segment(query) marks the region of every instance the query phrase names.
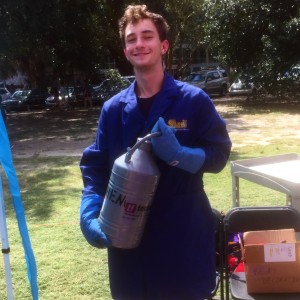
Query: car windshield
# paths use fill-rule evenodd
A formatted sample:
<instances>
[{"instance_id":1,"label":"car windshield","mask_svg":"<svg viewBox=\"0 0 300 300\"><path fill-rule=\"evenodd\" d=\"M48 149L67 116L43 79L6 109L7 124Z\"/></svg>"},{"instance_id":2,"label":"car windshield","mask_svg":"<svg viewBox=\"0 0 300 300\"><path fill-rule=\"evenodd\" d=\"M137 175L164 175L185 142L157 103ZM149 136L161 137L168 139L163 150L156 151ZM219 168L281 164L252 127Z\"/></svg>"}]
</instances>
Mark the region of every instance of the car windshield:
<instances>
[{"instance_id":1,"label":"car windshield","mask_svg":"<svg viewBox=\"0 0 300 300\"><path fill-rule=\"evenodd\" d=\"M246 83L253 82L254 80L252 76L245 74L243 74L239 76L235 79L234 83L238 83L241 82Z\"/></svg>"},{"instance_id":2,"label":"car windshield","mask_svg":"<svg viewBox=\"0 0 300 300\"><path fill-rule=\"evenodd\" d=\"M196 74L192 79L192 81L204 81L204 78L203 74Z\"/></svg>"},{"instance_id":3,"label":"car windshield","mask_svg":"<svg viewBox=\"0 0 300 300\"><path fill-rule=\"evenodd\" d=\"M22 91L17 91L13 93L12 98L17 97L23 96L22 95Z\"/></svg>"},{"instance_id":4,"label":"car windshield","mask_svg":"<svg viewBox=\"0 0 300 300\"><path fill-rule=\"evenodd\" d=\"M93 90L94 89L97 92L101 91L99 90L110 89L122 89L130 85L130 81L127 79L124 80L122 77L120 80L116 79L117 80L110 79L106 79L102 82L101 82L99 86L94 86Z\"/></svg>"},{"instance_id":5,"label":"car windshield","mask_svg":"<svg viewBox=\"0 0 300 300\"><path fill-rule=\"evenodd\" d=\"M15 91L13 95L12 94L12 99L14 97L27 96L29 94L29 90L21 90L23 91L19 90L21 91Z\"/></svg>"},{"instance_id":6,"label":"car windshield","mask_svg":"<svg viewBox=\"0 0 300 300\"><path fill-rule=\"evenodd\" d=\"M195 81L199 82L200 81L204 81L205 79L205 73L195 73L191 74L187 77L185 81L191 82L195 82Z\"/></svg>"},{"instance_id":7,"label":"car windshield","mask_svg":"<svg viewBox=\"0 0 300 300\"><path fill-rule=\"evenodd\" d=\"M74 88L72 87L61 87L60 93L61 95L66 97L67 96L71 96L73 91L74 91Z\"/></svg>"},{"instance_id":8,"label":"car windshield","mask_svg":"<svg viewBox=\"0 0 300 300\"><path fill-rule=\"evenodd\" d=\"M282 78L287 79L289 79L296 80L300 78L300 65L297 65L291 68L291 69L287 71L283 74Z\"/></svg>"}]
</instances>

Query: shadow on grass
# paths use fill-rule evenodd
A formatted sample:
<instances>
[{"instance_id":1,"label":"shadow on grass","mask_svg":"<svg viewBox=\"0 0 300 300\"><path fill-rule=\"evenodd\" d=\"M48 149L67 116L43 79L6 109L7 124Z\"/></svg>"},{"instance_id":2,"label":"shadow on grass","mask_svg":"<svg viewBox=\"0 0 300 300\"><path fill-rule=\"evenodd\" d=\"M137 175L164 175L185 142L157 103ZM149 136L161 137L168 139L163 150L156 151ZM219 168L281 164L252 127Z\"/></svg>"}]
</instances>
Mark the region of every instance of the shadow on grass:
<instances>
[{"instance_id":1,"label":"shadow on grass","mask_svg":"<svg viewBox=\"0 0 300 300\"><path fill-rule=\"evenodd\" d=\"M88 135L96 130L97 122L99 117L100 109L99 107L95 107L89 110L79 109L63 112L44 110L39 110L27 112L13 112L8 114L7 121L7 128L9 136L12 141L15 140L35 138L42 138L65 137L67 136L73 139L78 139L78 133Z\"/></svg>"},{"instance_id":2,"label":"shadow on grass","mask_svg":"<svg viewBox=\"0 0 300 300\"><path fill-rule=\"evenodd\" d=\"M62 158L39 158L32 161L32 158L15 160L15 166L21 191L21 195L24 208L26 212L26 217L38 221L44 222L59 211L65 209L65 202L67 202L71 199L80 199L81 191L81 184L79 165L79 159L72 157L66 157ZM7 205L7 217L14 217L14 212L10 194L8 192L8 183L4 180L3 184L5 193L5 197Z\"/></svg>"},{"instance_id":3,"label":"shadow on grass","mask_svg":"<svg viewBox=\"0 0 300 300\"><path fill-rule=\"evenodd\" d=\"M94 107L89 109L81 109L77 108L71 111L59 112L60 111L39 110L27 112L13 112L8 114L7 123L7 127L9 135L11 141L38 139L52 140L56 138L63 138L67 137L71 140L79 140L85 137L94 135L97 128L97 123L100 113L100 107ZM245 97L217 97L212 100L216 106L221 105L225 108L221 114L227 121L234 120L244 114L251 115L257 115L273 112L284 112L292 115L300 113L300 101L288 101L265 97L262 99L248 99ZM230 109L226 112L226 106L231 108L234 107L234 110Z\"/></svg>"},{"instance_id":4,"label":"shadow on grass","mask_svg":"<svg viewBox=\"0 0 300 300\"><path fill-rule=\"evenodd\" d=\"M49 219L53 213L57 211L57 203L61 209L65 209L63 205L65 199L79 199L81 194L81 181L79 167L79 157L58 157L40 158L32 157L27 159L16 159L15 164L22 193L22 197L27 217L39 220ZM95 134L100 108L96 107L88 110L81 109L65 112L38 111L24 112L16 112L8 115L8 129L11 140L26 139L39 136L45 138L54 139L67 136L73 139L78 139L83 135L87 136ZM223 116L233 127L236 118L246 114L254 115L269 112L285 112L292 115L300 113L300 102L271 101L248 101L234 98L229 100L218 98L217 105L230 106L235 106L236 109L228 111L224 110ZM249 151L247 147L231 152L230 160L232 161L260 156L264 156L270 153L275 154L281 150L273 149L269 152L269 146L261 146L265 152L264 154L260 148L251 147ZM239 130L246 132L249 128L241 119L237 125ZM11 215L14 214L12 207L11 201L8 201L10 208L7 213ZM74 178L74 182L68 182Z\"/></svg>"},{"instance_id":5,"label":"shadow on grass","mask_svg":"<svg viewBox=\"0 0 300 300\"><path fill-rule=\"evenodd\" d=\"M236 107L233 113L231 109L228 113L226 111L222 114L224 118L234 118L243 114L253 115L260 114L264 114L270 112L276 113L277 112L287 113L292 115L300 113L300 100L292 100L280 99L272 97L266 97L254 99L252 98L247 99L247 97L244 96L240 97L218 98L212 100L216 106L221 105L225 107Z\"/></svg>"},{"instance_id":6,"label":"shadow on grass","mask_svg":"<svg viewBox=\"0 0 300 300\"><path fill-rule=\"evenodd\" d=\"M230 161L235 161L237 160L250 159L254 157L250 155L241 154L240 152L232 150L230 154L229 162Z\"/></svg>"}]
</instances>

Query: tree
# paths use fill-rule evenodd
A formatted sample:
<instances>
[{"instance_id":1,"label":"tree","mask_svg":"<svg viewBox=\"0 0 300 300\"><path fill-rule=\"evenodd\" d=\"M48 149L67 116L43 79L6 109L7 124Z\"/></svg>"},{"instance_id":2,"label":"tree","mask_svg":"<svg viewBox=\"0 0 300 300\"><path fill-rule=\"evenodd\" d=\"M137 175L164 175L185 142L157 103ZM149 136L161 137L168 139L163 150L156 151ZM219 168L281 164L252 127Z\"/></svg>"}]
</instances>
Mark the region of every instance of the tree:
<instances>
[{"instance_id":1,"label":"tree","mask_svg":"<svg viewBox=\"0 0 300 300\"><path fill-rule=\"evenodd\" d=\"M204 16L202 8L204 2L200 0L170 0L162 2L165 10L165 16L170 26L170 32L169 36L170 42L170 50L167 57L166 64L168 69L171 70L173 63L175 50L177 52L177 64L175 73L182 74L184 70L191 62L195 51L201 47L205 48L203 20Z\"/></svg>"},{"instance_id":2,"label":"tree","mask_svg":"<svg viewBox=\"0 0 300 300\"><path fill-rule=\"evenodd\" d=\"M6 77L21 69L28 75L31 86L45 86L60 80L67 84L71 84L76 71L86 78L96 76L101 77L96 72L104 66L111 68L106 62L113 62L123 75L132 73L132 68L125 58L118 34L118 20L122 15L125 7L133 2L129 0L81 0L63 1L59 0L41 1L29 0L25 1L19 0L2 0L0 6L0 68L3 72L2 76ZM170 71L174 63L174 55L175 51L180 53L177 63L178 73L191 61L192 55L204 42L201 38L203 34L203 17L202 4L204 0L171 0L159 1L148 0L135 3L145 3L150 9L165 16L170 26L170 50L166 57L166 66Z\"/></svg>"},{"instance_id":3,"label":"tree","mask_svg":"<svg viewBox=\"0 0 300 300\"><path fill-rule=\"evenodd\" d=\"M0 16L0 26L6 30L1 30L4 46L0 48L0 52L1 64L6 66L11 65L11 71L18 69L23 70L28 76L32 86L41 86L46 85L59 78L63 80L70 80L70 76L76 70L88 77L95 70L95 66L100 64L106 60L102 50L103 48L102 39L106 30L101 18L101 13L103 9L102 1L92 0L61 1L57 0L47 1L37 1L3 0L1 5Z\"/></svg>"},{"instance_id":4,"label":"tree","mask_svg":"<svg viewBox=\"0 0 300 300\"><path fill-rule=\"evenodd\" d=\"M227 65L235 68L239 71L249 72L255 75L271 89L277 84L277 77L292 66L300 61L300 7L299 0L217 0L215 1L205 0L206 28L206 40L212 50L219 60L223 62Z\"/></svg>"}]
</instances>

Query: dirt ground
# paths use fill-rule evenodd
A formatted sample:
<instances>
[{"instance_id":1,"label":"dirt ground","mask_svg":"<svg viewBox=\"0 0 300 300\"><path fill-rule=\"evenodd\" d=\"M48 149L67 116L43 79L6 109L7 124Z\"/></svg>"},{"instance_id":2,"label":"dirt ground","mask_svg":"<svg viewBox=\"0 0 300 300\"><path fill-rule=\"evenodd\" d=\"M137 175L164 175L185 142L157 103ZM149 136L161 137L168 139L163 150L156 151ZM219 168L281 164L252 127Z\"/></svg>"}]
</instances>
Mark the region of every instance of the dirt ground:
<instances>
[{"instance_id":1,"label":"dirt ground","mask_svg":"<svg viewBox=\"0 0 300 300\"><path fill-rule=\"evenodd\" d=\"M7 121L7 125L13 156L17 158L40 156L44 157L51 156L81 156L83 149L92 143L95 137L100 110L100 106L87 109L78 109L63 112L44 110L39 110L28 112L12 112L8 114ZM293 113L290 112L277 114L271 109L263 111L268 114L263 118L251 113L247 114L247 110L240 106L232 105L224 98L216 103L216 107L220 114L225 118L230 135L233 140L236 134L240 135L243 134L243 142L233 146L236 148L244 146L248 144L266 144L271 143L273 138L280 136L287 138L291 138L300 139L300 127L299 108Z\"/></svg>"},{"instance_id":2,"label":"dirt ground","mask_svg":"<svg viewBox=\"0 0 300 300\"><path fill-rule=\"evenodd\" d=\"M278 139L293 140L300 140L300 105L298 105L287 107L284 104L267 107L263 107L256 110L249 110L240 106L221 105L217 105L217 109L221 115L225 118L230 136L233 143L233 149L235 149L249 145L267 145L277 143Z\"/></svg>"},{"instance_id":3,"label":"dirt ground","mask_svg":"<svg viewBox=\"0 0 300 300\"><path fill-rule=\"evenodd\" d=\"M41 157L54 156L81 156L84 148L93 143L96 132L100 109L99 107L95 107L88 109L78 109L71 111L59 112L55 112L47 110L39 110L28 112L12 112L7 115L7 129L11 145L12 153L14 157L19 158L41 156Z\"/></svg>"}]
</instances>

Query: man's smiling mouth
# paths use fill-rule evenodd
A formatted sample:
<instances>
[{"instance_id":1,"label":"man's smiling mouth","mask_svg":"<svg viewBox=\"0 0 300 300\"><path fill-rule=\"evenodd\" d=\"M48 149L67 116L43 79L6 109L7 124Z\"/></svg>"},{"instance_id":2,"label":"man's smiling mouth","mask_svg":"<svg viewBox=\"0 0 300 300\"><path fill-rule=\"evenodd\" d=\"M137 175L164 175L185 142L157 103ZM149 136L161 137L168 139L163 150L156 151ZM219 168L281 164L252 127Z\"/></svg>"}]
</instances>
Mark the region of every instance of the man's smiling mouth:
<instances>
[{"instance_id":1,"label":"man's smiling mouth","mask_svg":"<svg viewBox=\"0 0 300 300\"><path fill-rule=\"evenodd\" d=\"M135 53L132 55L137 56L143 56L149 54L148 52L138 52L140 53Z\"/></svg>"}]
</instances>

